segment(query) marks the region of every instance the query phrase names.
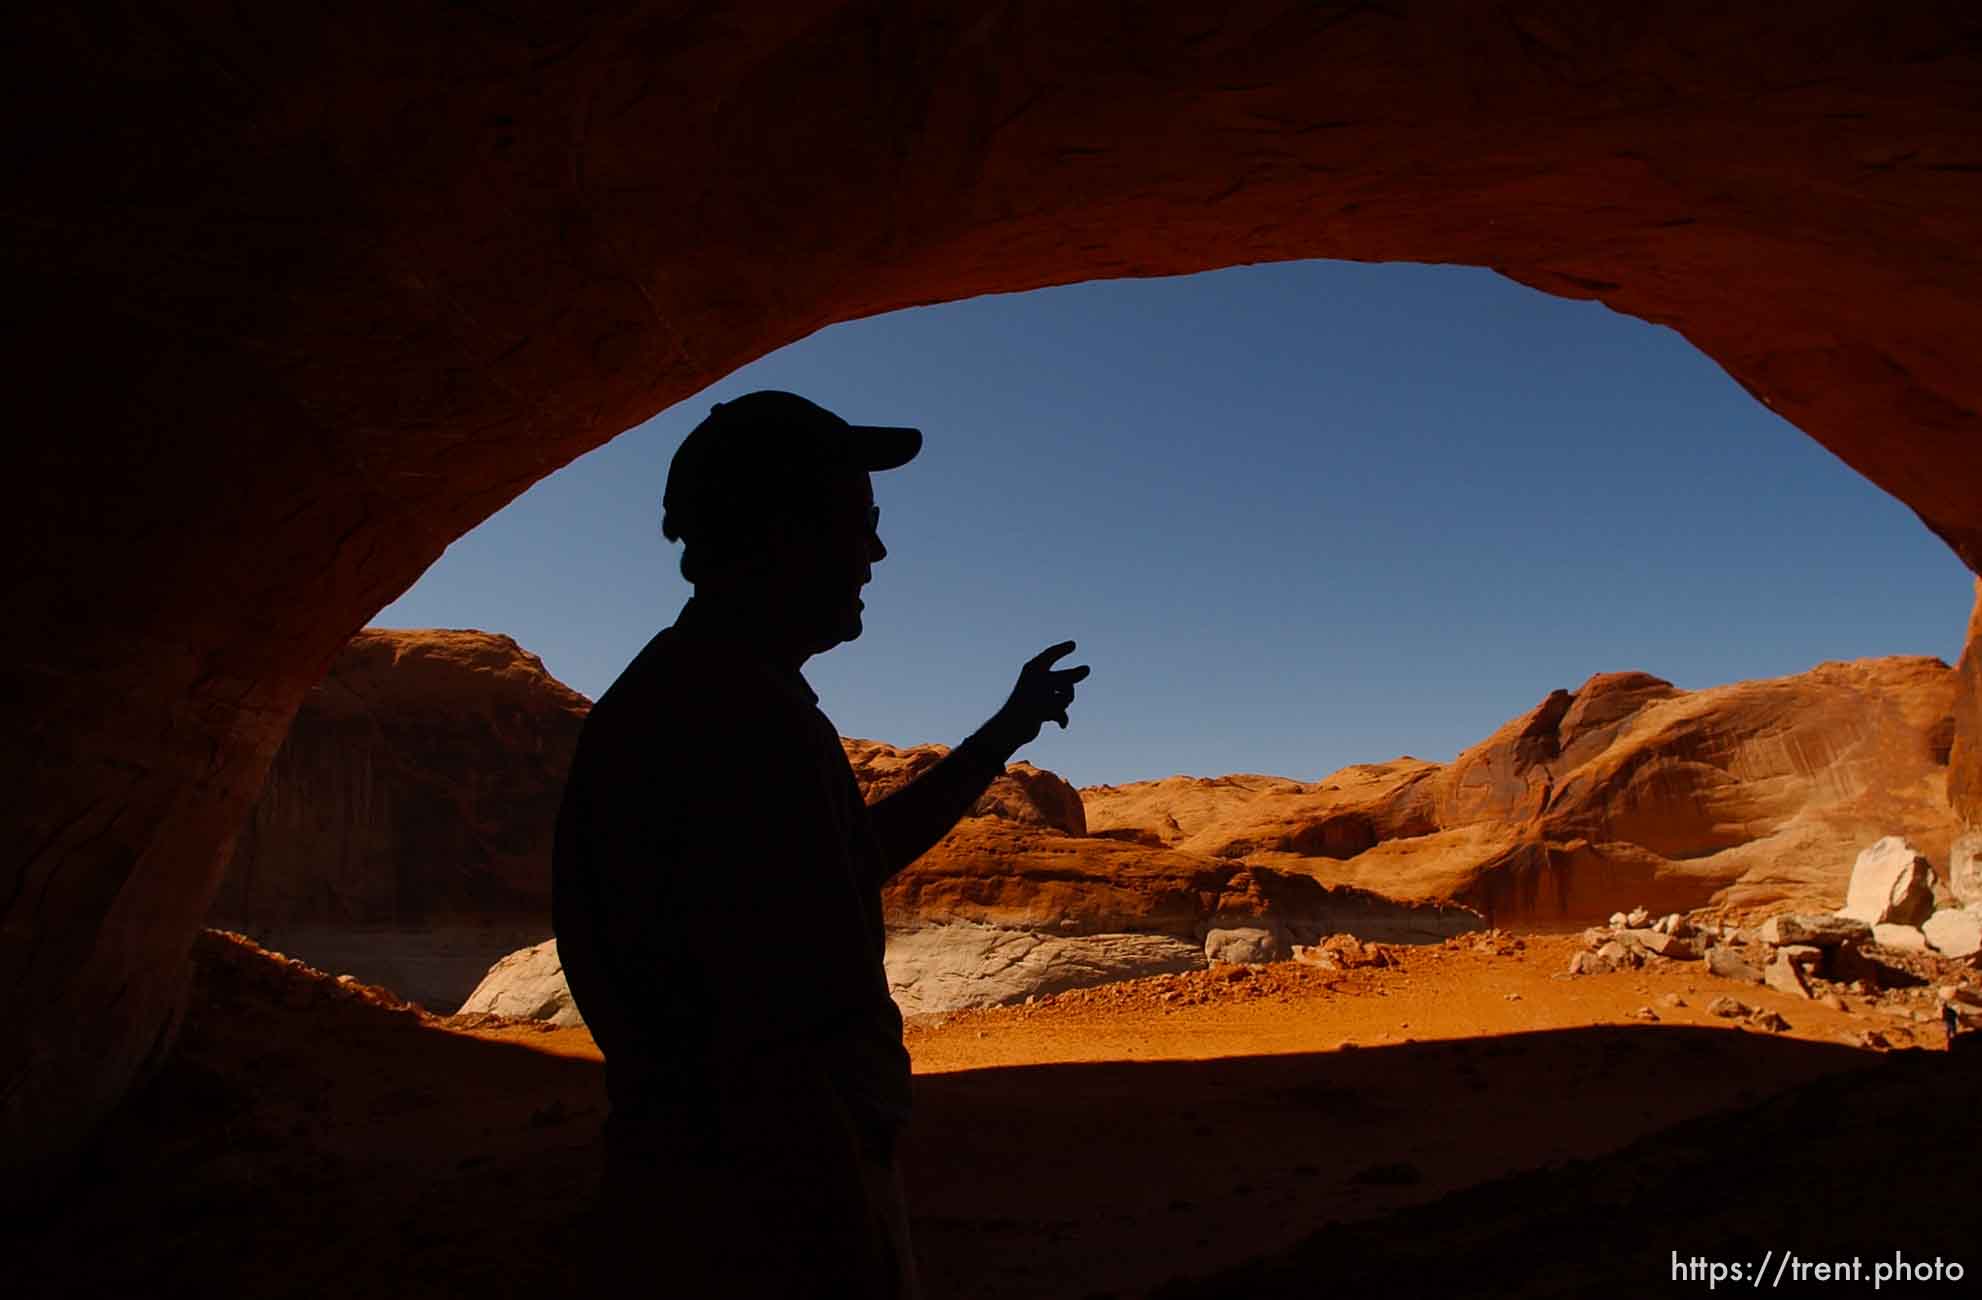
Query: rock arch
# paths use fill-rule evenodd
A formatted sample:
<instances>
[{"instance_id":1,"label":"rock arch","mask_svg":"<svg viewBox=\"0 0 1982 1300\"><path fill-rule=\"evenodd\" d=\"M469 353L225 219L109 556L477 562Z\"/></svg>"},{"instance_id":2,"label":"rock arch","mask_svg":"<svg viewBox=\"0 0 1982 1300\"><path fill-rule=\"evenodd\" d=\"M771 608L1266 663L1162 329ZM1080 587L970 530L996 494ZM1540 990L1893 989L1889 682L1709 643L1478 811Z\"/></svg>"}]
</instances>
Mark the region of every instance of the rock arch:
<instances>
[{"instance_id":1,"label":"rock arch","mask_svg":"<svg viewBox=\"0 0 1982 1300\"><path fill-rule=\"evenodd\" d=\"M1982 569L1981 379L1970 352L1982 329L1982 27L1962 3L1596 6L1528 0L1121 7L1035 3L608 4L501 9L382 6L371 16L178 0L112 21L68 5L12 16L8 283L29 334L14 350L18 431L6 449L10 744L0 979L11 993L0 1051L0 1146L10 1167L71 1148L170 1040L187 948L237 828L297 702L343 641L462 533L540 476L753 357L835 320L990 291L1301 257L1467 262L1676 327L1764 401L1909 506L1970 565Z\"/></svg>"}]
</instances>

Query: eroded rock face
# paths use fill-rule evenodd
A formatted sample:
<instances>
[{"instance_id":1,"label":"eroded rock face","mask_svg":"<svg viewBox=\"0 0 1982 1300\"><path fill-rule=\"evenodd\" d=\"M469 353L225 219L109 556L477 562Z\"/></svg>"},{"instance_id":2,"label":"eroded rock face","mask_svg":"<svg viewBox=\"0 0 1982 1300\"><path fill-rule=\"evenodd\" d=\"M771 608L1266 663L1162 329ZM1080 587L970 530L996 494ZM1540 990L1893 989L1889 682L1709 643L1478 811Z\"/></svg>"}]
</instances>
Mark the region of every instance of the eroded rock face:
<instances>
[{"instance_id":1,"label":"eroded rock face","mask_svg":"<svg viewBox=\"0 0 1982 1300\"><path fill-rule=\"evenodd\" d=\"M1445 766L1413 759L1350 767L1311 784L1270 777L1179 778L1083 790L1093 835L1275 867L1400 898L1461 901L1500 923L1594 920L1641 902L1658 912L1687 910L1716 900L1744 906L1786 900L1829 910L1842 895L1858 850L1900 826L1931 856L1946 855L1957 826L1941 795L1956 674L1935 659L1898 657L1823 665L1798 676L1685 692L1643 673L1599 674L1574 692L1560 690Z\"/></svg>"},{"instance_id":2,"label":"eroded rock face","mask_svg":"<svg viewBox=\"0 0 1982 1300\"><path fill-rule=\"evenodd\" d=\"M252 808L214 902L211 924L259 935L265 928L305 925L418 926L459 919L533 919L548 916L550 849L558 802L589 702L550 675L539 659L505 636L474 631L365 629L354 638L305 700Z\"/></svg>"},{"instance_id":3,"label":"eroded rock face","mask_svg":"<svg viewBox=\"0 0 1982 1300\"><path fill-rule=\"evenodd\" d=\"M1056 774L1023 762L1009 765L1003 775L995 779L971 810L971 816L995 817L1044 830L1081 837L1087 833L1083 803L1073 787ZM932 743L903 749L877 741L842 738L842 744L865 798L871 803L905 786L947 754L949 747Z\"/></svg>"},{"instance_id":4,"label":"eroded rock face","mask_svg":"<svg viewBox=\"0 0 1982 1300\"><path fill-rule=\"evenodd\" d=\"M3 56L21 102L57 104L14 154L6 283L28 331L12 353L29 435L6 444L5 479L30 486L0 524L11 611L28 634L10 639L9 866L0 966L12 1009L0 1035L0 1150L13 1162L69 1147L171 1039L193 936L291 715L345 641L460 535L544 474L751 359L829 323L921 302L1077 280L1319 256L1467 263L1674 326L1765 402L1912 508L1973 567L1982 566L1982 462L1973 456L1982 381L1969 356L1982 314L1982 209L1972 202L1978 55L1955 5L1882 7L1818 0L1786 10L1526 9L1440 0L1399 11L1266 4L1193 16L1131 6L713 6L611 15L549 7L515 19L407 5L370 15L362 42L324 8L177 6L103 27L52 4L23 10ZM1972 822L1982 793L1969 766L1956 792Z\"/></svg>"}]
</instances>

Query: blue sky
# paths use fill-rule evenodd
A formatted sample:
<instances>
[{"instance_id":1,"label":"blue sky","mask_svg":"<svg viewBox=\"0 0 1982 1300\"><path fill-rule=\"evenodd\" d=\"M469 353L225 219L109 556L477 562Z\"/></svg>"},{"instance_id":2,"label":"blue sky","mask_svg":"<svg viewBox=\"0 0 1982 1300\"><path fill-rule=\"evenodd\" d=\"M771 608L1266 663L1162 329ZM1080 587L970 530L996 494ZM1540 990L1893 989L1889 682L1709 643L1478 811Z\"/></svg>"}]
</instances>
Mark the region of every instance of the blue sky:
<instances>
[{"instance_id":1,"label":"blue sky","mask_svg":"<svg viewBox=\"0 0 1982 1300\"><path fill-rule=\"evenodd\" d=\"M1053 640L1074 639L1093 670L1065 734L1052 727L1023 756L1082 785L1186 773L1267 772L1311 780L1344 765L1407 754L1444 761L1544 695L1603 671L1641 668L1688 688L1797 672L1825 660L1900 653L1957 656L1973 591L1967 570L1904 508L1762 406L1676 333L1589 303L1554 299L1477 268L1305 261L1168 279L1105 281L922 308L834 326L760 359L549 477L454 545L375 625L483 628L510 633L567 683L594 698L690 594L658 529L659 497L672 451L713 402L761 387L799 391L854 421L921 426L926 450L906 468L875 476L888 556L867 591L866 636L810 663L805 671L842 733L902 744L960 739L1001 702L1021 661Z\"/></svg>"}]
</instances>

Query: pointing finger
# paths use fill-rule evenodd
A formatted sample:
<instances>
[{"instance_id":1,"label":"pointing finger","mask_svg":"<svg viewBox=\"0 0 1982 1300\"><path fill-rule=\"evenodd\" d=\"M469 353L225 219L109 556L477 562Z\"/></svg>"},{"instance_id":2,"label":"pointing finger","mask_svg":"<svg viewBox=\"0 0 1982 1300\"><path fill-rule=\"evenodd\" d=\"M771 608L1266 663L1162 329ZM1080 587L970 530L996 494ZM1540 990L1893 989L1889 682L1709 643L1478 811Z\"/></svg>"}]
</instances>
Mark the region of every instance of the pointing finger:
<instances>
[{"instance_id":1,"label":"pointing finger","mask_svg":"<svg viewBox=\"0 0 1982 1300\"><path fill-rule=\"evenodd\" d=\"M1048 667L1074 650L1077 642L1069 640L1050 646L1028 661L1026 668Z\"/></svg>"},{"instance_id":2,"label":"pointing finger","mask_svg":"<svg viewBox=\"0 0 1982 1300\"><path fill-rule=\"evenodd\" d=\"M1069 685L1082 681L1090 675L1092 669L1085 664L1068 670L1060 670L1053 673L1053 677L1057 684Z\"/></svg>"}]
</instances>

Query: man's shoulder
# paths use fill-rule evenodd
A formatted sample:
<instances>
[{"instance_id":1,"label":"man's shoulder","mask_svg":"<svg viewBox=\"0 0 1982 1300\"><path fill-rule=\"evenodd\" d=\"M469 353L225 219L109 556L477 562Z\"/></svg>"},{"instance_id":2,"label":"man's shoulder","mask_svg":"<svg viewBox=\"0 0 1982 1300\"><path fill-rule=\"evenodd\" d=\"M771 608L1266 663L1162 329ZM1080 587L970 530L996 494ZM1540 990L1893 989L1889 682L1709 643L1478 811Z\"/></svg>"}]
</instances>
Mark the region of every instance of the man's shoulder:
<instances>
[{"instance_id":1,"label":"man's shoulder","mask_svg":"<svg viewBox=\"0 0 1982 1300\"><path fill-rule=\"evenodd\" d=\"M800 729L809 708L801 708L788 694L776 688L765 668L737 652L736 647L670 626L653 637L595 704L587 726L602 733L630 729L643 735L688 732L727 734Z\"/></svg>"}]
</instances>

